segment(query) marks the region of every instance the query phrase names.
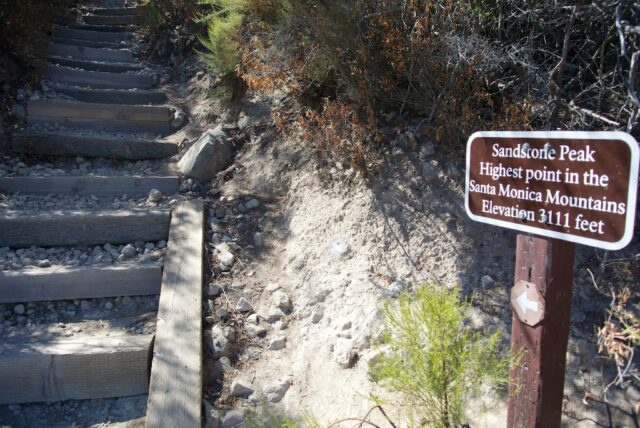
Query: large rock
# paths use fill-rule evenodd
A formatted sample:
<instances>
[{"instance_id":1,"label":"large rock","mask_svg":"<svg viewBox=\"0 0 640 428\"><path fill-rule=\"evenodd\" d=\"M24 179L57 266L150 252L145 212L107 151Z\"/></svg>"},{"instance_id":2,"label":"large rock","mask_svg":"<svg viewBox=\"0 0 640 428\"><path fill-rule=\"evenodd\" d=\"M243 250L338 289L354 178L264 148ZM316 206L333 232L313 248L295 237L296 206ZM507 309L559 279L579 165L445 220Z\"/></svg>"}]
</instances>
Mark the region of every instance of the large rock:
<instances>
[{"instance_id":1,"label":"large rock","mask_svg":"<svg viewBox=\"0 0 640 428\"><path fill-rule=\"evenodd\" d=\"M231 162L233 154L233 144L228 139L225 133L220 128L206 131L199 139L184 155L178 163L178 167L181 173L187 176L196 178L202 182L206 182L213 178L216 174L225 168Z\"/></svg>"}]
</instances>

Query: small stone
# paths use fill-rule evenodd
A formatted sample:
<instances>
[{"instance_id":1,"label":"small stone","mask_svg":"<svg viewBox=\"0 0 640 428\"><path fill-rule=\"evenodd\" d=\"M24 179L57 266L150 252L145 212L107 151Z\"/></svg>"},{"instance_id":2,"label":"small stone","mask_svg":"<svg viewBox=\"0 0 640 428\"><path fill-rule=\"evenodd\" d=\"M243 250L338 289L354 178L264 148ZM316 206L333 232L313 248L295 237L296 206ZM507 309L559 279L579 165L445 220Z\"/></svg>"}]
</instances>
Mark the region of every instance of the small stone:
<instances>
[{"instance_id":1,"label":"small stone","mask_svg":"<svg viewBox=\"0 0 640 428\"><path fill-rule=\"evenodd\" d=\"M277 321L281 320L284 314L283 313L279 308L269 308L268 310L262 311L259 314L260 318L267 322L268 323L274 323Z\"/></svg>"},{"instance_id":2,"label":"small stone","mask_svg":"<svg viewBox=\"0 0 640 428\"><path fill-rule=\"evenodd\" d=\"M104 304L104 308L107 310L111 310L113 307L113 303L109 301L108 301Z\"/></svg>"},{"instance_id":3,"label":"small stone","mask_svg":"<svg viewBox=\"0 0 640 428\"><path fill-rule=\"evenodd\" d=\"M291 302L289 296L284 291L278 290L273 293L271 299L272 303L277 307L285 311L291 310Z\"/></svg>"},{"instance_id":4,"label":"small stone","mask_svg":"<svg viewBox=\"0 0 640 428\"><path fill-rule=\"evenodd\" d=\"M255 390L252 384L246 381L240 380L234 380L231 385L230 392L231 396L238 397L246 398L250 396Z\"/></svg>"},{"instance_id":5,"label":"small stone","mask_svg":"<svg viewBox=\"0 0 640 428\"><path fill-rule=\"evenodd\" d=\"M263 246L263 241L262 234L258 232L256 232L253 236L254 246L259 248Z\"/></svg>"},{"instance_id":6,"label":"small stone","mask_svg":"<svg viewBox=\"0 0 640 428\"><path fill-rule=\"evenodd\" d=\"M187 117L185 113L181 110L176 110L174 114L174 116L171 122L171 126L174 128L179 128L183 127L186 123L187 121Z\"/></svg>"},{"instance_id":7,"label":"small stone","mask_svg":"<svg viewBox=\"0 0 640 428\"><path fill-rule=\"evenodd\" d=\"M80 305L81 310L83 311L87 311L92 309L92 306L89 301L85 300L83 300Z\"/></svg>"},{"instance_id":8,"label":"small stone","mask_svg":"<svg viewBox=\"0 0 640 428\"><path fill-rule=\"evenodd\" d=\"M357 352L353 348L352 342L350 340L339 338L334 347L334 360L341 368L346 369L352 368L355 364L357 362L358 356Z\"/></svg>"},{"instance_id":9,"label":"small stone","mask_svg":"<svg viewBox=\"0 0 640 428\"><path fill-rule=\"evenodd\" d=\"M284 336L279 336L277 337L272 339L268 345L268 349L273 350L280 350L285 348L286 346L286 337Z\"/></svg>"},{"instance_id":10,"label":"small stone","mask_svg":"<svg viewBox=\"0 0 640 428\"><path fill-rule=\"evenodd\" d=\"M486 290L487 289L492 287L495 285L495 281L492 277L488 275L485 275L481 277L481 284L482 288Z\"/></svg>"},{"instance_id":11,"label":"small stone","mask_svg":"<svg viewBox=\"0 0 640 428\"><path fill-rule=\"evenodd\" d=\"M228 315L228 311L224 308L221 307L221 308L216 309L215 314L219 319L227 318L229 314Z\"/></svg>"},{"instance_id":12,"label":"small stone","mask_svg":"<svg viewBox=\"0 0 640 428\"><path fill-rule=\"evenodd\" d=\"M258 323L259 325L259 316L256 314L252 314L247 317L247 321L257 325Z\"/></svg>"},{"instance_id":13,"label":"small stone","mask_svg":"<svg viewBox=\"0 0 640 428\"><path fill-rule=\"evenodd\" d=\"M135 247L131 244L127 244L121 251L121 255L125 257L126 260L135 256L137 252Z\"/></svg>"},{"instance_id":14,"label":"small stone","mask_svg":"<svg viewBox=\"0 0 640 428\"><path fill-rule=\"evenodd\" d=\"M148 202L157 203L162 201L163 195L159 190L155 189L151 189L147 198Z\"/></svg>"},{"instance_id":15,"label":"small stone","mask_svg":"<svg viewBox=\"0 0 640 428\"><path fill-rule=\"evenodd\" d=\"M19 304L14 307L13 312L18 315L22 315L26 312L25 308L23 304Z\"/></svg>"},{"instance_id":16,"label":"small stone","mask_svg":"<svg viewBox=\"0 0 640 428\"><path fill-rule=\"evenodd\" d=\"M290 386L290 382L287 380L281 380L273 384L267 386L263 388L263 394L268 401L274 403L280 402L288 390Z\"/></svg>"},{"instance_id":17,"label":"small stone","mask_svg":"<svg viewBox=\"0 0 640 428\"><path fill-rule=\"evenodd\" d=\"M238 302L236 306L236 310L239 312L248 312L252 310L252 306L250 302L243 297L241 297Z\"/></svg>"},{"instance_id":18,"label":"small stone","mask_svg":"<svg viewBox=\"0 0 640 428\"><path fill-rule=\"evenodd\" d=\"M266 327L262 326L258 326L250 324L247 324L245 328L247 335L251 337L262 337L266 336L267 332L267 331Z\"/></svg>"},{"instance_id":19,"label":"small stone","mask_svg":"<svg viewBox=\"0 0 640 428\"><path fill-rule=\"evenodd\" d=\"M220 287L217 284L211 283L209 285L208 283L206 294L209 297L214 297L218 295L221 291Z\"/></svg>"},{"instance_id":20,"label":"small stone","mask_svg":"<svg viewBox=\"0 0 640 428\"><path fill-rule=\"evenodd\" d=\"M230 357L232 350L232 343L226 336L224 331L221 327L217 326L213 326L209 333L211 338L209 344L211 348L213 358Z\"/></svg>"},{"instance_id":21,"label":"small stone","mask_svg":"<svg viewBox=\"0 0 640 428\"><path fill-rule=\"evenodd\" d=\"M323 313L319 311L314 311L311 317L311 320L314 325L315 324L319 323L321 320L323 316Z\"/></svg>"},{"instance_id":22,"label":"small stone","mask_svg":"<svg viewBox=\"0 0 640 428\"><path fill-rule=\"evenodd\" d=\"M246 202L244 205L246 209L250 210L258 208L260 206L260 202L256 199L255 198Z\"/></svg>"},{"instance_id":23,"label":"small stone","mask_svg":"<svg viewBox=\"0 0 640 428\"><path fill-rule=\"evenodd\" d=\"M286 322L282 321L276 321L273 326L274 330L278 331L282 331L287 329L288 325Z\"/></svg>"},{"instance_id":24,"label":"small stone","mask_svg":"<svg viewBox=\"0 0 640 428\"><path fill-rule=\"evenodd\" d=\"M222 428L243 428L246 426L245 421L245 412L240 410L231 410L225 414L222 420Z\"/></svg>"},{"instance_id":25,"label":"small stone","mask_svg":"<svg viewBox=\"0 0 640 428\"><path fill-rule=\"evenodd\" d=\"M45 259L40 261L39 261L37 265L40 268L46 268L51 267L52 264L51 263L49 259Z\"/></svg>"},{"instance_id":26,"label":"small stone","mask_svg":"<svg viewBox=\"0 0 640 428\"><path fill-rule=\"evenodd\" d=\"M222 252L218 255L218 259L223 266L227 267L231 267L234 263L235 257L232 253L228 252Z\"/></svg>"}]
</instances>

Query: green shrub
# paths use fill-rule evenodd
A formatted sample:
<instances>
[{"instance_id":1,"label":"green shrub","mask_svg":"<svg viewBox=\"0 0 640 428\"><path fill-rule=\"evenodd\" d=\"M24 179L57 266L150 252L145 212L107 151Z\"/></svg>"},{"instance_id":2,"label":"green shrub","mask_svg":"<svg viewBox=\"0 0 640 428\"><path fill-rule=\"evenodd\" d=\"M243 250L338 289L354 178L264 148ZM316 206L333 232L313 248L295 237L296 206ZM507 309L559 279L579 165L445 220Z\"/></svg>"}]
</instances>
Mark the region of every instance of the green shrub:
<instances>
[{"instance_id":1,"label":"green shrub","mask_svg":"<svg viewBox=\"0 0 640 428\"><path fill-rule=\"evenodd\" d=\"M504 387L508 381L509 360L499 353L500 334L496 332L486 337L464 324L471 306L469 301L459 302L457 289L450 291L442 290L435 286L421 286L414 295L405 292L399 299L398 306L387 305L384 310L386 328L381 342L388 349L372 367L375 378L392 391L401 394L403 406L409 409L411 420L421 425L440 427L460 426L464 418L463 400L472 396L488 385L493 389Z\"/></svg>"},{"instance_id":2,"label":"green shrub","mask_svg":"<svg viewBox=\"0 0 640 428\"><path fill-rule=\"evenodd\" d=\"M199 17L198 21L206 24L206 36L200 37L199 40L205 50L198 51L201 57L216 72L227 73L233 71L240 59L240 48L235 36L236 31L240 28L243 22L248 0L203 0L199 3L210 10Z\"/></svg>"}]
</instances>

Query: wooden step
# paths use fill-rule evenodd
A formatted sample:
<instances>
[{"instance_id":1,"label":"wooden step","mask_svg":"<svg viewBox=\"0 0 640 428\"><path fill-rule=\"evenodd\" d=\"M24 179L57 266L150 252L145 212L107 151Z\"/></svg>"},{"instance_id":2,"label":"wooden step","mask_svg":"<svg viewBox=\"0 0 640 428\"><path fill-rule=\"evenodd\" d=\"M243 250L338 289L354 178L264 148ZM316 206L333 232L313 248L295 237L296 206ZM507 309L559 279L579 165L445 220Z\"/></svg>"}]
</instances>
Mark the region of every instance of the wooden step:
<instances>
[{"instance_id":1,"label":"wooden step","mask_svg":"<svg viewBox=\"0 0 640 428\"><path fill-rule=\"evenodd\" d=\"M88 15L83 18L85 23L92 25L138 25L141 21L140 17L136 15Z\"/></svg>"},{"instance_id":2,"label":"wooden step","mask_svg":"<svg viewBox=\"0 0 640 428\"><path fill-rule=\"evenodd\" d=\"M101 157L117 159L135 160L158 159L169 157L178 152L178 147L175 143L158 140L143 140L135 138L120 138L108 135L89 135L49 132L26 131L12 135L12 150L18 153L34 155L59 156L79 156L91 158Z\"/></svg>"},{"instance_id":3,"label":"wooden step","mask_svg":"<svg viewBox=\"0 0 640 428\"><path fill-rule=\"evenodd\" d=\"M95 41L78 39L59 37L54 37L55 42L62 45L73 45L89 47L97 48L118 49L124 48L123 47L122 43L115 43L103 41Z\"/></svg>"},{"instance_id":4,"label":"wooden step","mask_svg":"<svg viewBox=\"0 0 640 428\"><path fill-rule=\"evenodd\" d=\"M133 32L135 32L138 28L137 26L121 25L104 25L82 24L77 23L68 25L69 28L80 30L99 32L115 33L119 33L126 34L129 38L133 36Z\"/></svg>"},{"instance_id":5,"label":"wooden step","mask_svg":"<svg viewBox=\"0 0 640 428\"><path fill-rule=\"evenodd\" d=\"M101 298L124 296L160 295L162 269L159 264L140 265L130 264L123 264L114 266L66 268L68 267L34 268L0 272L0 303L11 303Z\"/></svg>"},{"instance_id":6,"label":"wooden step","mask_svg":"<svg viewBox=\"0 0 640 428\"><path fill-rule=\"evenodd\" d=\"M167 252L165 261L159 305L156 330L156 339L154 348L148 398L146 427L201 427L202 377L202 304L204 244L203 204L201 200L192 200L177 205L173 211Z\"/></svg>"},{"instance_id":7,"label":"wooden step","mask_svg":"<svg viewBox=\"0 0 640 428\"><path fill-rule=\"evenodd\" d=\"M60 401L72 399L92 399L129 396L147 393L148 384L148 355L152 345L152 335L114 335L106 336L103 332L100 336L61 338L23 337L0 342L0 404L11 404Z\"/></svg>"},{"instance_id":8,"label":"wooden step","mask_svg":"<svg viewBox=\"0 0 640 428\"><path fill-rule=\"evenodd\" d=\"M121 8L101 8L89 9L89 12L95 15L105 15L109 16L120 15L137 15L140 13L140 9L136 7L125 7Z\"/></svg>"},{"instance_id":9,"label":"wooden step","mask_svg":"<svg viewBox=\"0 0 640 428\"><path fill-rule=\"evenodd\" d=\"M136 210L102 211L92 210L58 211L29 214L22 212L6 212L0 216L0 247L11 247L15 248L37 246L43 247L60 246L115 244L123 244L141 241L152 241L167 240L171 215L170 211L165 209L154 209L152 210Z\"/></svg>"},{"instance_id":10,"label":"wooden step","mask_svg":"<svg viewBox=\"0 0 640 428\"><path fill-rule=\"evenodd\" d=\"M104 104L86 103L70 101L50 100L28 100L27 105L27 124L39 124L56 122L68 128L83 129L92 129L98 131L111 131L133 133L149 133L167 135L172 132L170 124L172 116L171 109L164 106L147 106Z\"/></svg>"},{"instance_id":11,"label":"wooden step","mask_svg":"<svg viewBox=\"0 0 640 428\"><path fill-rule=\"evenodd\" d=\"M179 176L58 176L54 177L8 177L0 178L0 193L44 194L93 195L99 197L128 195L130 197L143 197L148 195L151 189L157 189L165 195L170 195L177 192L179 184Z\"/></svg>"},{"instance_id":12,"label":"wooden step","mask_svg":"<svg viewBox=\"0 0 640 428\"><path fill-rule=\"evenodd\" d=\"M54 56L47 57L47 62L61 66L92 71L115 73L119 73L134 72L142 70L144 68L141 64L135 63L126 63L108 62L90 61Z\"/></svg>"},{"instance_id":13,"label":"wooden step","mask_svg":"<svg viewBox=\"0 0 640 428\"><path fill-rule=\"evenodd\" d=\"M157 105L166 103L168 101L164 92L157 90L130 90L108 89L97 89L77 87L67 87L53 84L48 84L49 89L61 94L74 98L79 101L91 103L116 104L125 104L140 105L155 104Z\"/></svg>"},{"instance_id":14,"label":"wooden step","mask_svg":"<svg viewBox=\"0 0 640 428\"><path fill-rule=\"evenodd\" d=\"M86 40L95 41L104 41L112 43L119 43L129 39L132 35L122 32L116 32L94 31L87 30L86 27L73 28L58 26L54 26L53 33L54 37L56 38L60 37L65 38Z\"/></svg>"},{"instance_id":15,"label":"wooden step","mask_svg":"<svg viewBox=\"0 0 640 428\"><path fill-rule=\"evenodd\" d=\"M114 62L131 62L135 61L134 55L132 51L125 49L117 49L95 48L73 45L67 45L55 43L50 43L48 47L48 55L77 59L91 61Z\"/></svg>"},{"instance_id":16,"label":"wooden step","mask_svg":"<svg viewBox=\"0 0 640 428\"><path fill-rule=\"evenodd\" d=\"M154 87L156 83L155 76L145 74L121 73L82 70L50 64L46 68L43 73L44 78L57 82L66 83L71 85L95 88L126 89L148 89Z\"/></svg>"}]
</instances>

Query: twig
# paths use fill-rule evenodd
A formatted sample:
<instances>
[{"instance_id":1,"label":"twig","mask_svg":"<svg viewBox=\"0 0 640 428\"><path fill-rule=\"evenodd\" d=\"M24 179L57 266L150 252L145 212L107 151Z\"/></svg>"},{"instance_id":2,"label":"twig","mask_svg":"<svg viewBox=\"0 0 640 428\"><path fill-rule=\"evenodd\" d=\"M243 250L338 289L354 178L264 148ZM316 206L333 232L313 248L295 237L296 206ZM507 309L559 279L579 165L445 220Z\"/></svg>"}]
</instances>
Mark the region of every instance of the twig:
<instances>
[{"instance_id":1,"label":"twig","mask_svg":"<svg viewBox=\"0 0 640 428\"><path fill-rule=\"evenodd\" d=\"M623 126L618 122L614 121L599 114L595 112L582 107L577 106L572 99L568 105L571 109L575 111L589 116L601 121L605 123L613 126L618 127Z\"/></svg>"}]
</instances>

